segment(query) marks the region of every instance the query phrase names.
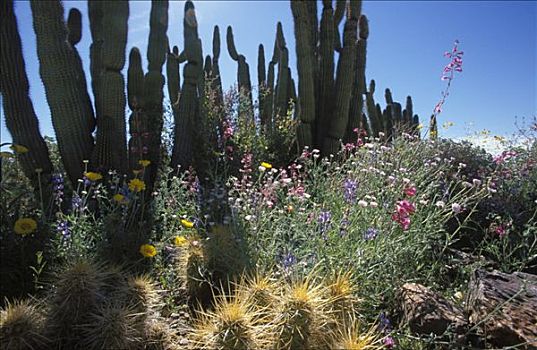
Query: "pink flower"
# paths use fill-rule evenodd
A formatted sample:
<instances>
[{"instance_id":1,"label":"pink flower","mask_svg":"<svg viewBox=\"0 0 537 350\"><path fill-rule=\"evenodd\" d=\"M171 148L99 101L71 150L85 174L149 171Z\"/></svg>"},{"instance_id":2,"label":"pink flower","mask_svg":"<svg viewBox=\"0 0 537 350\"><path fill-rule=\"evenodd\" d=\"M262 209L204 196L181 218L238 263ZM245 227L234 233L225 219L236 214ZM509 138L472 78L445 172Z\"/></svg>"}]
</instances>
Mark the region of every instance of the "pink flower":
<instances>
[{"instance_id":1,"label":"pink flower","mask_svg":"<svg viewBox=\"0 0 537 350\"><path fill-rule=\"evenodd\" d=\"M461 205L457 203L453 203L452 206L452 211L456 214L457 214L461 212L462 212L462 207Z\"/></svg>"},{"instance_id":2,"label":"pink flower","mask_svg":"<svg viewBox=\"0 0 537 350\"><path fill-rule=\"evenodd\" d=\"M407 196L412 197L416 195L416 188L413 186L409 187L406 187L404 191L404 192Z\"/></svg>"}]
</instances>

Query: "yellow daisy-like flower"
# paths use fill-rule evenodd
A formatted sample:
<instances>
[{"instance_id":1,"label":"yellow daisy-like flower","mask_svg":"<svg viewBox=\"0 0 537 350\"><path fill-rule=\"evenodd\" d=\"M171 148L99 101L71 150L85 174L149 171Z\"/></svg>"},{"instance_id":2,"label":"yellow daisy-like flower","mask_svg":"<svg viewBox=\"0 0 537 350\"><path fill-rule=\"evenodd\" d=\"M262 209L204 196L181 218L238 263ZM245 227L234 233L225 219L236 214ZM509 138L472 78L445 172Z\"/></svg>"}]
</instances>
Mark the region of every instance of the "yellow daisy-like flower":
<instances>
[{"instance_id":1,"label":"yellow daisy-like flower","mask_svg":"<svg viewBox=\"0 0 537 350\"><path fill-rule=\"evenodd\" d=\"M11 148L15 153L19 154L23 154L29 152L29 149L22 145L14 144L10 146L10 150Z\"/></svg>"},{"instance_id":2,"label":"yellow daisy-like flower","mask_svg":"<svg viewBox=\"0 0 537 350\"><path fill-rule=\"evenodd\" d=\"M2 158L9 159L14 157L14 155L12 153L8 152L0 152L0 157Z\"/></svg>"},{"instance_id":3,"label":"yellow daisy-like flower","mask_svg":"<svg viewBox=\"0 0 537 350\"><path fill-rule=\"evenodd\" d=\"M136 178L130 181L128 185L129 189L130 190L134 192L140 192L146 189L146 187L145 183L141 180Z\"/></svg>"},{"instance_id":4,"label":"yellow daisy-like flower","mask_svg":"<svg viewBox=\"0 0 537 350\"><path fill-rule=\"evenodd\" d=\"M33 232L37 229L37 222L31 218L21 218L16 221L14 226L14 230L17 234L22 235L24 236Z\"/></svg>"},{"instance_id":5,"label":"yellow daisy-like flower","mask_svg":"<svg viewBox=\"0 0 537 350\"><path fill-rule=\"evenodd\" d=\"M263 167L267 169L271 169L272 167L272 165L271 164L266 162L262 162L261 165Z\"/></svg>"},{"instance_id":6,"label":"yellow daisy-like flower","mask_svg":"<svg viewBox=\"0 0 537 350\"><path fill-rule=\"evenodd\" d=\"M420 123L417 127L418 130L421 130L424 126L424 125Z\"/></svg>"},{"instance_id":7,"label":"yellow daisy-like flower","mask_svg":"<svg viewBox=\"0 0 537 350\"><path fill-rule=\"evenodd\" d=\"M190 228L194 227L194 223L185 219L182 219L181 222L182 226L186 228Z\"/></svg>"},{"instance_id":8,"label":"yellow daisy-like flower","mask_svg":"<svg viewBox=\"0 0 537 350\"><path fill-rule=\"evenodd\" d=\"M87 179L93 182L100 180L103 178L101 174L100 173L92 172L87 172L83 175L85 175Z\"/></svg>"},{"instance_id":9,"label":"yellow daisy-like flower","mask_svg":"<svg viewBox=\"0 0 537 350\"><path fill-rule=\"evenodd\" d=\"M141 245L139 250L140 254L147 258L149 258L154 257L157 253L156 247L150 244L144 244L142 245Z\"/></svg>"},{"instance_id":10,"label":"yellow daisy-like flower","mask_svg":"<svg viewBox=\"0 0 537 350\"><path fill-rule=\"evenodd\" d=\"M113 196L113 200L118 203L124 203L125 199L125 196L121 194L118 193Z\"/></svg>"},{"instance_id":11,"label":"yellow daisy-like flower","mask_svg":"<svg viewBox=\"0 0 537 350\"><path fill-rule=\"evenodd\" d=\"M183 236L176 236L174 239L174 244L177 246L182 246L188 243L188 240Z\"/></svg>"},{"instance_id":12,"label":"yellow daisy-like flower","mask_svg":"<svg viewBox=\"0 0 537 350\"><path fill-rule=\"evenodd\" d=\"M151 163L151 161L149 160L139 160L138 163L139 164L143 167L145 168L146 167L150 165Z\"/></svg>"}]
</instances>

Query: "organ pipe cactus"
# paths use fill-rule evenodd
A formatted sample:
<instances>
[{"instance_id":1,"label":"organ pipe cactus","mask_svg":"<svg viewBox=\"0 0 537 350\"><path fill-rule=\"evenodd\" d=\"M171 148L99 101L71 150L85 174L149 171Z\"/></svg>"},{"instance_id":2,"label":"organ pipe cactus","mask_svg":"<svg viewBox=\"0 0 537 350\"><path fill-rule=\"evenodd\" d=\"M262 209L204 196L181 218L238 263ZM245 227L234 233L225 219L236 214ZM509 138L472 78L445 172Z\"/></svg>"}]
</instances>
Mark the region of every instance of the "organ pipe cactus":
<instances>
[{"instance_id":1,"label":"organ pipe cactus","mask_svg":"<svg viewBox=\"0 0 537 350\"><path fill-rule=\"evenodd\" d=\"M315 71L316 61L315 52L317 27L313 28L311 12L307 0L293 0L291 4L295 27L297 65L299 81L298 85L300 111L299 117L300 121L297 131L297 136L300 148L313 145L315 130L316 111L315 100Z\"/></svg>"},{"instance_id":2,"label":"organ pipe cactus","mask_svg":"<svg viewBox=\"0 0 537 350\"><path fill-rule=\"evenodd\" d=\"M258 77L258 97L259 113L263 129L267 123L266 119L264 119L265 115L264 110L265 109L264 96L266 93L266 79L265 62L265 58L264 47L261 43L258 48L258 63L257 67Z\"/></svg>"},{"instance_id":3,"label":"organ pipe cactus","mask_svg":"<svg viewBox=\"0 0 537 350\"><path fill-rule=\"evenodd\" d=\"M104 170L113 169L125 174L127 167L127 155L125 113L126 98L124 91L125 87L124 78L121 72L125 63L125 53L127 38L129 9L128 0L116 0L114 1L105 1L99 4L101 11L100 23L93 23L94 27L100 25L101 27L92 31L95 35L92 40L100 44L100 56L99 60L100 66L96 66L98 76L94 87L97 127L96 142L92 157L92 163L98 169Z\"/></svg>"},{"instance_id":4,"label":"organ pipe cactus","mask_svg":"<svg viewBox=\"0 0 537 350\"><path fill-rule=\"evenodd\" d=\"M361 130L366 130L366 129L362 122L363 109L364 105L363 95L366 90L366 79L365 74L367 41L369 33L368 22L366 15L361 15L359 19L359 38L356 45L357 59L355 66L354 77L349 115L349 119L346 136L346 142L352 142L355 136L354 131L357 127Z\"/></svg>"},{"instance_id":5,"label":"organ pipe cactus","mask_svg":"<svg viewBox=\"0 0 537 350\"><path fill-rule=\"evenodd\" d=\"M130 126L129 130L131 137L129 141L129 169L134 170L141 169L140 160L149 160L150 164L144 169L144 177L148 191L152 189L155 182L160 161L161 136L163 124L162 108L164 77L161 72L169 48L167 36L168 20L168 1L157 1L153 0L151 5L149 42L147 51L148 67L148 72L144 75L141 63L141 55L137 48L132 49L129 57L128 82L128 95L129 105L132 111L129 122ZM173 84L168 84L170 96L173 106L174 100L173 94L179 95ZM178 74L169 79L173 82L180 83ZM168 62L166 69L168 73L175 68Z\"/></svg>"},{"instance_id":6,"label":"organ pipe cactus","mask_svg":"<svg viewBox=\"0 0 537 350\"><path fill-rule=\"evenodd\" d=\"M241 98L244 102L239 104L241 108L243 104L246 108L246 113L253 122L253 115L252 92L251 82L249 70L249 66L244 55L238 53L235 45L232 27L228 25L226 38L228 51L230 56L234 61L238 62L238 68L237 75L238 85L239 91ZM239 115L241 112L239 109Z\"/></svg>"},{"instance_id":7,"label":"organ pipe cactus","mask_svg":"<svg viewBox=\"0 0 537 350\"><path fill-rule=\"evenodd\" d=\"M0 4L0 91L2 95L2 104L4 111L6 126L13 138L13 143L25 146L29 151L17 156L25 174L31 181L36 190L40 188L40 180L44 188L45 201L50 195L50 188L46 185L52 171L52 166L47 147L44 140L39 131L39 123L32 103L29 96L29 86L28 79L25 69L25 64L22 52L21 38L18 32L16 19L12 0L6 0Z\"/></svg>"},{"instance_id":8,"label":"organ pipe cactus","mask_svg":"<svg viewBox=\"0 0 537 350\"><path fill-rule=\"evenodd\" d=\"M93 149L93 138L92 133L95 127L95 121L91 104L85 88L85 76L77 62L77 56L71 44L67 39L67 29L64 20L64 12L62 4L58 0L45 2L37 0L31 0L31 6L34 30L36 34L37 48L37 53L40 64L40 73L45 89L47 99L50 109L59 149L65 169L71 182L75 183L83 175L84 167L84 161L90 159Z\"/></svg>"},{"instance_id":9,"label":"organ pipe cactus","mask_svg":"<svg viewBox=\"0 0 537 350\"><path fill-rule=\"evenodd\" d=\"M183 31L185 48L179 56L183 56L188 60L183 70L183 83L180 96L178 109L174 115L175 119L173 152L172 155L172 167L176 168L180 165L182 169L187 169L192 165L193 157L194 128L196 119L199 114L199 106L198 83L203 70L203 56L202 52L201 41L198 36L197 23L194 6L191 1L186 1L184 11Z\"/></svg>"},{"instance_id":10,"label":"organ pipe cactus","mask_svg":"<svg viewBox=\"0 0 537 350\"><path fill-rule=\"evenodd\" d=\"M323 142L323 151L327 154L335 154L339 151L340 145L340 140L344 138L347 128L351 95L351 89L353 84L354 76L353 75L357 53L356 48L358 21L360 14L361 2L351 2L348 8L343 37L343 46L341 50L337 68L335 87L335 105L334 114L326 135Z\"/></svg>"}]
</instances>

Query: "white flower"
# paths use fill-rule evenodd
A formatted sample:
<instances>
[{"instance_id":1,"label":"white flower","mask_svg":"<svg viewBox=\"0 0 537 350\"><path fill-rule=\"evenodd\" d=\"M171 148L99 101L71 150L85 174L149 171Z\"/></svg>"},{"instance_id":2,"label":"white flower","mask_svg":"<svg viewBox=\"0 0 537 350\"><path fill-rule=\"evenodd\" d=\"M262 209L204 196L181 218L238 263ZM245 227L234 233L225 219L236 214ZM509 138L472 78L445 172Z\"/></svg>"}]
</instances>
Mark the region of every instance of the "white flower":
<instances>
[{"instance_id":1,"label":"white flower","mask_svg":"<svg viewBox=\"0 0 537 350\"><path fill-rule=\"evenodd\" d=\"M456 214L460 213L462 211L462 207L461 205L457 203L453 203L452 206L452 211Z\"/></svg>"},{"instance_id":2,"label":"white flower","mask_svg":"<svg viewBox=\"0 0 537 350\"><path fill-rule=\"evenodd\" d=\"M366 207L368 206L368 202L364 200L359 200L357 204L362 207Z\"/></svg>"},{"instance_id":3,"label":"white flower","mask_svg":"<svg viewBox=\"0 0 537 350\"><path fill-rule=\"evenodd\" d=\"M477 179L473 179L473 181L472 181L474 186L476 186L476 187L481 185L482 181L481 183L481 180Z\"/></svg>"},{"instance_id":4,"label":"white flower","mask_svg":"<svg viewBox=\"0 0 537 350\"><path fill-rule=\"evenodd\" d=\"M245 218L246 221L252 221L254 217L253 215L246 215Z\"/></svg>"},{"instance_id":5,"label":"white flower","mask_svg":"<svg viewBox=\"0 0 537 350\"><path fill-rule=\"evenodd\" d=\"M442 201L438 201L435 203L436 207L440 208L444 208L445 207L445 203Z\"/></svg>"},{"instance_id":6,"label":"white flower","mask_svg":"<svg viewBox=\"0 0 537 350\"><path fill-rule=\"evenodd\" d=\"M378 207L378 203L373 201L374 202L370 202L369 205L374 208Z\"/></svg>"}]
</instances>

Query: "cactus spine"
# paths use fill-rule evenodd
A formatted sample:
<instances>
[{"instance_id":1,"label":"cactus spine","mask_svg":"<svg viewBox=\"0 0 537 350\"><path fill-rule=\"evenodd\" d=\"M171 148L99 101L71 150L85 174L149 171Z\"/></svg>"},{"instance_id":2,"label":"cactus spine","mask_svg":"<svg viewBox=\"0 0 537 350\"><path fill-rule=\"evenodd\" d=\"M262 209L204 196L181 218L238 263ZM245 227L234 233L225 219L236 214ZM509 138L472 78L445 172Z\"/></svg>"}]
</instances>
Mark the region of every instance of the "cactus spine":
<instances>
[{"instance_id":1,"label":"cactus spine","mask_svg":"<svg viewBox=\"0 0 537 350\"><path fill-rule=\"evenodd\" d=\"M39 181L46 183L52 171L52 166L46 144L39 131L39 123L32 103L29 97L29 86L22 50L21 39L19 34L12 0L7 0L0 5L0 43L0 91L2 95L2 103L5 113L6 126L13 138L13 143L22 145L28 148L29 152L19 155L19 160L25 175L30 179L35 189L39 189ZM41 169L41 174L37 174L36 169ZM48 197L48 189L44 197Z\"/></svg>"},{"instance_id":2,"label":"cactus spine","mask_svg":"<svg viewBox=\"0 0 537 350\"><path fill-rule=\"evenodd\" d=\"M37 52L40 64L40 73L45 89L47 100L51 110L52 121L56 134L60 153L69 179L74 183L81 177L84 170L84 160L89 160L93 149L93 138L92 134L95 124L92 107L85 86L85 76L77 62L77 56L72 45L67 39L67 30L64 20L64 12L63 7L59 1L42 2L37 0L32 0L31 5L34 30L36 34L37 46Z\"/></svg>"}]
</instances>

